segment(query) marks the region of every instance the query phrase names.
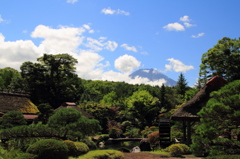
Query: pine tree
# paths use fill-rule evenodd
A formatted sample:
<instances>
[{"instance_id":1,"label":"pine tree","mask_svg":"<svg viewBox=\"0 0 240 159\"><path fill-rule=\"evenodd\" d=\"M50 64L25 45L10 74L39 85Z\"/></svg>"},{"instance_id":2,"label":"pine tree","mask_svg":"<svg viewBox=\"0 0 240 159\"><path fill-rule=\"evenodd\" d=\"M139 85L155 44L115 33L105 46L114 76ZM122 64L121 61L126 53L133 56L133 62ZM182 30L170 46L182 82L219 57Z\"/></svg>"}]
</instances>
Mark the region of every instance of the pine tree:
<instances>
[{"instance_id":1,"label":"pine tree","mask_svg":"<svg viewBox=\"0 0 240 159\"><path fill-rule=\"evenodd\" d=\"M181 73L177 82L176 89L177 94L179 94L183 96L184 97L186 91L188 87L187 88L187 83L185 78L183 74Z\"/></svg>"}]
</instances>

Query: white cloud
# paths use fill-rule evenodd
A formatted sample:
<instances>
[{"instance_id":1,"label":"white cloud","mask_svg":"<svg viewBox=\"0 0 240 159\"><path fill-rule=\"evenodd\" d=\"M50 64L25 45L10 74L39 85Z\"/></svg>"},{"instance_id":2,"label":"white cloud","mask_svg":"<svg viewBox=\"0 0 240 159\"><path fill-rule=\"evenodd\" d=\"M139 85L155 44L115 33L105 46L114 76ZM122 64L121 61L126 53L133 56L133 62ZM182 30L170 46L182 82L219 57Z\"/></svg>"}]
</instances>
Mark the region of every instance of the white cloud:
<instances>
[{"instance_id":1,"label":"white cloud","mask_svg":"<svg viewBox=\"0 0 240 159\"><path fill-rule=\"evenodd\" d=\"M42 38L44 39L39 46L41 48L47 52L50 53L69 52L73 52L77 50L78 46L83 43L82 42L84 37L82 36L81 36L84 31L85 33L85 29L83 28L77 28L60 26L60 28L58 29L53 29L47 26L42 25L38 25L32 33L31 36L34 38Z\"/></svg>"},{"instance_id":2,"label":"white cloud","mask_svg":"<svg viewBox=\"0 0 240 159\"><path fill-rule=\"evenodd\" d=\"M9 41L5 41L5 37L0 33L0 68L9 67L9 66L18 70L19 70L21 64L26 61L36 61L36 58L40 56L43 51L38 47L30 40L25 40Z\"/></svg>"},{"instance_id":3,"label":"white cloud","mask_svg":"<svg viewBox=\"0 0 240 159\"><path fill-rule=\"evenodd\" d=\"M107 8L105 8L101 10L101 13L108 14L124 15L130 15L130 13L123 10L117 9L119 10L113 10L109 7Z\"/></svg>"},{"instance_id":4,"label":"white cloud","mask_svg":"<svg viewBox=\"0 0 240 159\"><path fill-rule=\"evenodd\" d=\"M77 0L67 0L67 3L72 3L73 4L79 1Z\"/></svg>"},{"instance_id":5,"label":"white cloud","mask_svg":"<svg viewBox=\"0 0 240 159\"><path fill-rule=\"evenodd\" d=\"M170 71L172 70L176 72L184 72L184 73L189 70L194 69L194 67L190 65L191 66L188 66L184 64L180 61L173 58L170 58L166 60L170 62L170 63L165 65L166 70L164 71Z\"/></svg>"},{"instance_id":6,"label":"white cloud","mask_svg":"<svg viewBox=\"0 0 240 159\"><path fill-rule=\"evenodd\" d=\"M189 22L190 21L189 16L185 15L186 16L180 17L180 21L187 22Z\"/></svg>"},{"instance_id":7,"label":"white cloud","mask_svg":"<svg viewBox=\"0 0 240 159\"><path fill-rule=\"evenodd\" d=\"M114 41L107 41L109 42L105 43L106 47L104 48L110 51L114 51L118 46L118 44Z\"/></svg>"},{"instance_id":8,"label":"white cloud","mask_svg":"<svg viewBox=\"0 0 240 159\"><path fill-rule=\"evenodd\" d=\"M5 21L0 14L0 23L4 21Z\"/></svg>"},{"instance_id":9,"label":"white cloud","mask_svg":"<svg viewBox=\"0 0 240 159\"><path fill-rule=\"evenodd\" d=\"M133 46L129 47L131 46L128 46L128 44L122 44L121 47L122 47L129 51L137 52L137 49Z\"/></svg>"},{"instance_id":10,"label":"white cloud","mask_svg":"<svg viewBox=\"0 0 240 159\"><path fill-rule=\"evenodd\" d=\"M88 33L92 33L96 32L92 29L88 31L90 32Z\"/></svg>"},{"instance_id":11,"label":"white cloud","mask_svg":"<svg viewBox=\"0 0 240 159\"><path fill-rule=\"evenodd\" d=\"M205 33L201 32L203 33L200 33L196 35L192 35L191 37L194 38L200 38L198 37L204 36Z\"/></svg>"},{"instance_id":12,"label":"white cloud","mask_svg":"<svg viewBox=\"0 0 240 159\"><path fill-rule=\"evenodd\" d=\"M176 23L170 23L163 27L165 29L169 31L184 31L185 30L184 26L179 23L175 22Z\"/></svg>"},{"instance_id":13,"label":"white cloud","mask_svg":"<svg viewBox=\"0 0 240 159\"><path fill-rule=\"evenodd\" d=\"M83 25L83 26L85 29L90 30L90 26L86 24Z\"/></svg>"},{"instance_id":14,"label":"white cloud","mask_svg":"<svg viewBox=\"0 0 240 159\"><path fill-rule=\"evenodd\" d=\"M115 68L122 72L127 73L131 72L135 69L136 69L140 66L141 62L136 59L135 57L125 54L126 55L121 56L117 59L115 60L114 64Z\"/></svg>"},{"instance_id":15,"label":"white cloud","mask_svg":"<svg viewBox=\"0 0 240 159\"><path fill-rule=\"evenodd\" d=\"M187 27L197 26L195 24L191 24L187 22L186 22L183 24Z\"/></svg>"}]
</instances>

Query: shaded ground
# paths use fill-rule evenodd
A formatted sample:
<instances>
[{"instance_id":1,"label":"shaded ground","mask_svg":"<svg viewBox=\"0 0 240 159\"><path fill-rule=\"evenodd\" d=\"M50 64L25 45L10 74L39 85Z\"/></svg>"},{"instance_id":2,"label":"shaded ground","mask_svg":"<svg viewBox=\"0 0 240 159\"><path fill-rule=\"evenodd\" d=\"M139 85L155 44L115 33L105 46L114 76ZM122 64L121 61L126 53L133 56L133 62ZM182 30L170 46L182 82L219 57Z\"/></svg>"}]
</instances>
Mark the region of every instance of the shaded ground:
<instances>
[{"instance_id":1,"label":"shaded ground","mask_svg":"<svg viewBox=\"0 0 240 159\"><path fill-rule=\"evenodd\" d=\"M157 159L161 158L174 159L181 159L179 158L173 157L159 154L155 154L142 152L140 153L124 153L125 157L125 159ZM186 159L200 159L202 158L195 157L185 156Z\"/></svg>"}]
</instances>

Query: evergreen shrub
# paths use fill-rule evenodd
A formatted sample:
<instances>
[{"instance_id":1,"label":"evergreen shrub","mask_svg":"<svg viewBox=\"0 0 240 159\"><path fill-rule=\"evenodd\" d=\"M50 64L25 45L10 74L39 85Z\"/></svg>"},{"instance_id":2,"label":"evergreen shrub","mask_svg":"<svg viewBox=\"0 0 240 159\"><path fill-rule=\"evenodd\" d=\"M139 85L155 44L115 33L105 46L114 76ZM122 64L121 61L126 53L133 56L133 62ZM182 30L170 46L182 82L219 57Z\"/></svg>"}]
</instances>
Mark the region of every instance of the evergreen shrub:
<instances>
[{"instance_id":1,"label":"evergreen shrub","mask_svg":"<svg viewBox=\"0 0 240 159\"><path fill-rule=\"evenodd\" d=\"M122 152L115 150L92 150L94 151L89 151L88 153L83 155L78 158L79 159L124 159L124 154ZM72 159L74 158L69 158Z\"/></svg>"},{"instance_id":2,"label":"evergreen shrub","mask_svg":"<svg viewBox=\"0 0 240 159\"><path fill-rule=\"evenodd\" d=\"M174 144L168 147L168 151L170 152L171 156L177 157L181 157L184 153L184 149L178 144Z\"/></svg>"},{"instance_id":3,"label":"evergreen shrub","mask_svg":"<svg viewBox=\"0 0 240 159\"><path fill-rule=\"evenodd\" d=\"M37 155L36 159L55 159L53 158L60 159L68 159L68 148L66 144L61 141L53 139L46 139L38 141L37 142L29 146L28 150L27 148L27 153L29 153Z\"/></svg>"},{"instance_id":4,"label":"evergreen shrub","mask_svg":"<svg viewBox=\"0 0 240 159\"><path fill-rule=\"evenodd\" d=\"M73 144L75 144L77 152L77 156L83 155L84 154L88 152L89 150L89 148L85 143L81 142L76 142Z\"/></svg>"},{"instance_id":5,"label":"evergreen shrub","mask_svg":"<svg viewBox=\"0 0 240 159\"><path fill-rule=\"evenodd\" d=\"M90 150L94 150L97 149L97 146L95 142L94 141L87 139L83 139L85 140L80 141L86 144L89 148Z\"/></svg>"}]
</instances>

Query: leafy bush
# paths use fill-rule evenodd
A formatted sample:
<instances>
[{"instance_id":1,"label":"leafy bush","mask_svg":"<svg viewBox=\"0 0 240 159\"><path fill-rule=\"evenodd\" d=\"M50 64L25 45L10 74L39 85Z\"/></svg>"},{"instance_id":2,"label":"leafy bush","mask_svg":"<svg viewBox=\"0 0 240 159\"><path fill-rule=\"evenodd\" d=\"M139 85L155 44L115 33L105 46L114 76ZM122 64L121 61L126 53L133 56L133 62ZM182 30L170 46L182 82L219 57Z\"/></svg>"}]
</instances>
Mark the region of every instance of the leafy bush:
<instances>
[{"instance_id":1,"label":"leafy bush","mask_svg":"<svg viewBox=\"0 0 240 159\"><path fill-rule=\"evenodd\" d=\"M124 154L122 152L114 150L93 150L95 151L91 151L84 155L79 157L78 159L124 159ZM72 159L74 158L69 158Z\"/></svg>"},{"instance_id":2,"label":"leafy bush","mask_svg":"<svg viewBox=\"0 0 240 159\"><path fill-rule=\"evenodd\" d=\"M153 146L154 146L158 144L159 142L159 131L157 131L150 133L148 136L148 140L152 147Z\"/></svg>"},{"instance_id":3,"label":"leafy bush","mask_svg":"<svg viewBox=\"0 0 240 159\"><path fill-rule=\"evenodd\" d=\"M67 145L68 149L68 156L72 156L75 157L77 152L75 151L77 151L76 146L73 141L69 140L64 140L63 142Z\"/></svg>"},{"instance_id":4,"label":"leafy bush","mask_svg":"<svg viewBox=\"0 0 240 159\"><path fill-rule=\"evenodd\" d=\"M27 153L21 153L20 155L13 159L36 159L37 156L33 154Z\"/></svg>"},{"instance_id":5,"label":"leafy bush","mask_svg":"<svg viewBox=\"0 0 240 159\"><path fill-rule=\"evenodd\" d=\"M89 150L89 148L85 143L81 142L77 142L73 143L75 144L77 151L77 155L79 155L77 156L82 155L88 152Z\"/></svg>"},{"instance_id":6,"label":"leafy bush","mask_svg":"<svg viewBox=\"0 0 240 159\"><path fill-rule=\"evenodd\" d=\"M90 150L94 150L98 148L97 147L96 143L91 140L87 139L82 140L80 141L84 143L89 147Z\"/></svg>"},{"instance_id":7,"label":"leafy bush","mask_svg":"<svg viewBox=\"0 0 240 159\"><path fill-rule=\"evenodd\" d=\"M190 152L190 147L184 144L174 144L166 148L166 151L171 152L169 153L173 156L182 156L184 154L189 154Z\"/></svg>"},{"instance_id":8,"label":"leafy bush","mask_svg":"<svg viewBox=\"0 0 240 159\"><path fill-rule=\"evenodd\" d=\"M67 159L68 157L67 152L68 154L68 148L66 144L60 141L53 139L44 139L46 140L42 140L38 141L30 146L27 150L27 153L29 153L37 155L36 159L51 159L55 158L60 159Z\"/></svg>"},{"instance_id":9,"label":"leafy bush","mask_svg":"<svg viewBox=\"0 0 240 159\"><path fill-rule=\"evenodd\" d=\"M189 154L190 152L190 147L185 144L176 144L179 146L183 149L183 154Z\"/></svg>"},{"instance_id":10,"label":"leafy bush","mask_svg":"<svg viewBox=\"0 0 240 159\"><path fill-rule=\"evenodd\" d=\"M168 151L170 152L171 156L177 157L181 157L182 156L184 151L182 147L180 146L178 145L180 144L174 144L168 147Z\"/></svg>"},{"instance_id":11,"label":"leafy bush","mask_svg":"<svg viewBox=\"0 0 240 159\"><path fill-rule=\"evenodd\" d=\"M150 126L146 126L144 130L141 131L142 138L143 136L144 138L148 137L148 135L152 133L157 131L158 129L158 127L154 126L148 127Z\"/></svg>"},{"instance_id":12,"label":"leafy bush","mask_svg":"<svg viewBox=\"0 0 240 159\"><path fill-rule=\"evenodd\" d=\"M42 139L40 138L16 138L11 140L10 140L7 142L8 148L20 149L21 151L25 152L29 146L38 141Z\"/></svg>"}]
</instances>

